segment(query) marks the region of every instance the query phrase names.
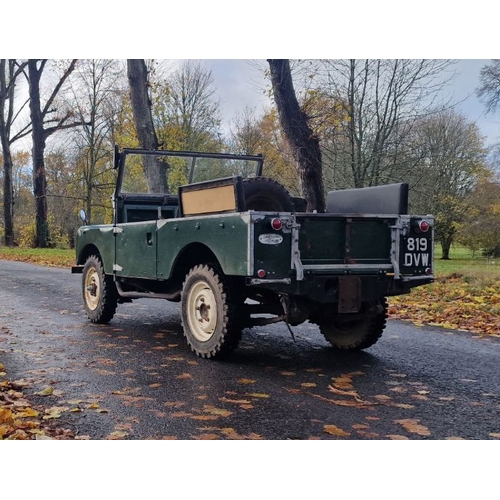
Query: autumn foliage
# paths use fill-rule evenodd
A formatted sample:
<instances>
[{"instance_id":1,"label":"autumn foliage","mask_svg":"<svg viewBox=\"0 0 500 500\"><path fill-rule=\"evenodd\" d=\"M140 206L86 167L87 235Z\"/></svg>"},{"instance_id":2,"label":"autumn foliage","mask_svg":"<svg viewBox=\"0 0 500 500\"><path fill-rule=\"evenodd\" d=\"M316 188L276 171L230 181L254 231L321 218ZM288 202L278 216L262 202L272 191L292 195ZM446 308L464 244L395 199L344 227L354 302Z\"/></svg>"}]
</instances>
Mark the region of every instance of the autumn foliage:
<instances>
[{"instance_id":1,"label":"autumn foliage","mask_svg":"<svg viewBox=\"0 0 500 500\"><path fill-rule=\"evenodd\" d=\"M58 408L34 408L26 398L23 390L31 385L24 380L11 381L7 380L4 366L0 363L0 440L64 439L74 439L74 433L68 429L57 428L50 422L60 416ZM48 387L45 391L41 391L39 395L43 396L52 394L52 388Z\"/></svg>"},{"instance_id":2,"label":"autumn foliage","mask_svg":"<svg viewBox=\"0 0 500 500\"><path fill-rule=\"evenodd\" d=\"M427 286L414 289L409 295L389 298L389 313L391 317L411 321L417 325L427 325L467 331L483 335L500 335L500 280L488 280L464 276L457 273L446 276L438 277L435 283Z\"/></svg>"}]
</instances>

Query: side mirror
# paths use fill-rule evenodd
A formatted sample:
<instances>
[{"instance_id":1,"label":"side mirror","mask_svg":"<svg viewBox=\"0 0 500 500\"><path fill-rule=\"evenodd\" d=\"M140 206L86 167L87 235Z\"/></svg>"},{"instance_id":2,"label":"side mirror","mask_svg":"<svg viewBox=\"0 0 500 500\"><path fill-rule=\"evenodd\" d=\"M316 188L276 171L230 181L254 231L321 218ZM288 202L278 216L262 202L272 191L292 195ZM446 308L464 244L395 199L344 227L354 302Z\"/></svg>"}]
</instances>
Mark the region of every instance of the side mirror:
<instances>
[{"instance_id":1,"label":"side mirror","mask_svg":"<svg viewBox=\"0 0 500 500\"><path fill-rule=\"evenodd\" d=\"M79 213L79 215L81 219L84 223L84 224L88 224L87 223L86 213L85 210L81 209Z\"/></svg>"}]
</instances>

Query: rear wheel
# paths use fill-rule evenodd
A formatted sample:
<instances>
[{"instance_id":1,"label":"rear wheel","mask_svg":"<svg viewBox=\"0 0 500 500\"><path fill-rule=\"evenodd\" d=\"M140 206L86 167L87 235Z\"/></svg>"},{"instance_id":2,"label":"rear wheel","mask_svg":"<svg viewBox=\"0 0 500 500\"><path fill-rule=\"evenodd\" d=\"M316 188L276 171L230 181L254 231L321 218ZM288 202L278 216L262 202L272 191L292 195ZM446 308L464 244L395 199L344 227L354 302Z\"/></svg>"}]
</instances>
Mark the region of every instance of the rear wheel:
<instances>
[{"instance_id":1,"label":"rear wheel","mask_svg":"<svg viewBox=\"0 0 500 500\"><path fill-rule=\"evenodd\" d=\"M109 322L113 317L116 311L118 298L116 287L112 277L105 274L103 265L101 259L95 255L88 257L83 269L82 280L82 292L85 310L88 317L93 323L97 323L104 324Z\"/></svg>"},{"instance_id":2,"label":"rear wheel","mask_svg":"<svg viewBox=\"0 0 500 500\"><path fill-rule=\"evenodd\" d=\"M236 316L236 309L231 301L229 288L221 275L213 266L205 265L199 265L191 269L187 275L183 285L181 300L181 312L184 335L193 352L204 358L223 358L235 350L241 338L241 329Z\"/></svg>"},{"instance_id":3,"label":"rear wheel","mask_svg":"<svg viewBox=\"0 0 500 500\"><path fill-rule=\"evenodd\" d=\"M338 315L330 321L320 323L320 330L328 342L336 349L355 351L365 349L375 344L382 335L386 325L387 313L387 300L384 298L379 301L363 304L361 312L353 315Z\"/></svg>"}]
</instances>

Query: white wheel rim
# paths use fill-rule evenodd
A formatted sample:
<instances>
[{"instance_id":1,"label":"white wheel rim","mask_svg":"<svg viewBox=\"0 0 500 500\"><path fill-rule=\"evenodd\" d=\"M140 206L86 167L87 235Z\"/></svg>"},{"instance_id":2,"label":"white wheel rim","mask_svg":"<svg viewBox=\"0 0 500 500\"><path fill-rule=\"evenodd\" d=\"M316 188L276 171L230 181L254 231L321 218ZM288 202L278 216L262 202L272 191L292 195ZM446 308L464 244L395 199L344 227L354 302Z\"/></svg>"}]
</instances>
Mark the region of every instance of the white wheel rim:
<instances>
[{"instance_id":1,"label":"white wheel rim","mask_svg":"<svg viewBox=\"0 0 500 500\"><path fill-rule=\"evenodd\" d=\"M101 289L100 284L99 275L96 269L92 267L87 273L85 278L84 289L84 295L86 304L89 309L93 311L98 307Z\"/></svg>"},{"instance_id":2,"label":"white wheel rim","mask_svg":"<svg viewBox=\"0 0 500 500\"><path fill-rule=\"evenodd\" d=\"M204 342L210 339L214 333L217 325L217 303L213 292L209 285L203 281L199 281L190 290L187 303L187 309L189 326L192 333L197 340Z\"/></svg>"}]
</instances>

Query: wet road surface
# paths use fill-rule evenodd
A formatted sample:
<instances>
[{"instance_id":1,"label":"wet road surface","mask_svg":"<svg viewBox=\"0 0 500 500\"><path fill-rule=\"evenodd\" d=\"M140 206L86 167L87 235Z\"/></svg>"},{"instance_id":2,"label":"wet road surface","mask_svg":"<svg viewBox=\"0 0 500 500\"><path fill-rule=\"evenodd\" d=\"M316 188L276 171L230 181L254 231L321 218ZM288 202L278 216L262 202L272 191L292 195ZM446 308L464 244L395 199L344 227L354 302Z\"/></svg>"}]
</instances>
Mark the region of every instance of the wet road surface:
<instances>
[{"instance_id":1,"label":"wet road surface","mask_svg":"<svg viewBox=\"0 0 500 500\"><path fill-rule=\"evenodd\" d=\"M203 360L191 353L182 336L179 305L160 300L143 299L120 305L113 321L106 327L90 324L83 310L80 287L81 277L66 270L0 260L0 362L5 366L9 379L22 381L26 386L24 393L35 407L44 407L46 416L57 415L57 425L71 429L77 437L91 439L261 439L270 440L347 439L475 439L488 440L500 438L500 339L435 328L415 327L408 323L391 319L381 340L369 350L360 353L340 354L331 349L314 325L306 324L294 328L295 343L284 325L278 324L245 331L240 346L226 362ZM48 397L37 394L49 387L54 391Z\"/></svg>"}]
</instances>

